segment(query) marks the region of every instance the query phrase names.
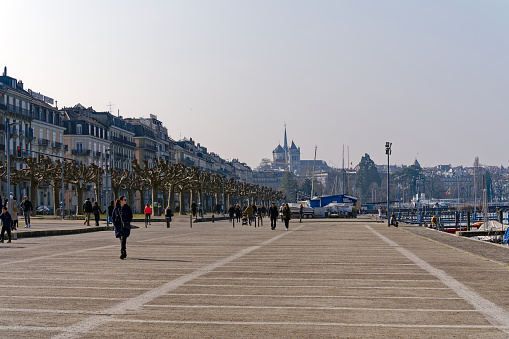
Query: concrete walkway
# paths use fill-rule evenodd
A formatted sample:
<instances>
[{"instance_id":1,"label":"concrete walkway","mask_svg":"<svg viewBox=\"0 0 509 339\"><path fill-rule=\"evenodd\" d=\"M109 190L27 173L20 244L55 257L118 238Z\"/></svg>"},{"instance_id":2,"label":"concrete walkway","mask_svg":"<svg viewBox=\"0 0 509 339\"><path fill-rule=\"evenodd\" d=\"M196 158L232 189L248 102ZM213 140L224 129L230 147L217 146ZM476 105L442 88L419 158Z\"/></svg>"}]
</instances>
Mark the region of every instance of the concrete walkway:
<instances>
[{"instance_id":1,"label":"concrete walkway","mask_svg":"<svg viewBox=\"0 0 509 339\"><path fill-rule=\"evenodd\" d=\"M128 259L119 260L119 242L110 231L60 236L18 239L11 244L1 244L0 286L3 292L0 307L0 332L2 338L265 338L329 338L337 337L360 338L507 338L509 334L509 268L501 263L408 231L365 220L318 220L292 221L287 232L280 222L274 232L264 220L264 227L233 226L227 221L194 224L191 228L187 217L177 217L169 230L163 223L155 223L146 228L140 223L128 239Z\"/></svg>"}]
</instances>

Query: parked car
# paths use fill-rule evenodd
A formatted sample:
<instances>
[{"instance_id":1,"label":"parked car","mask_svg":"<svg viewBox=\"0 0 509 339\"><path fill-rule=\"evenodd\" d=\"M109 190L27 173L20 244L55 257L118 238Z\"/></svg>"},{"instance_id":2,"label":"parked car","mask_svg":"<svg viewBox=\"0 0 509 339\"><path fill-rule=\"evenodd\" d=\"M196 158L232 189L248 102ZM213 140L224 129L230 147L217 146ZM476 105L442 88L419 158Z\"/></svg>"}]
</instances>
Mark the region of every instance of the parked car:
<instances>
[{"instance_id":1,"label":"parked car","mask_svg":"<svg viewBox=\"0 0 509 339\"><path fill-rule=\"evenodd\" d=\"M50 213L50 208L47 206L43 205L36 207L36 214L39 215L49 215Z\"/></svg>"},{"instance_id":2,"label":"parked car","mask_svg":"<svg viewBox=\"0 0 509 339\"><path fill-rule=\"evenodd\" d=\"M292 218L299 218L300 212L300 203L289 203L289 205L291 213ZM303 218L313 218L314 214L314 209L310 207L306 204L303 204ZM282 213L282 206L280 209L280 213Z\"/></svg>"}]
</instances>

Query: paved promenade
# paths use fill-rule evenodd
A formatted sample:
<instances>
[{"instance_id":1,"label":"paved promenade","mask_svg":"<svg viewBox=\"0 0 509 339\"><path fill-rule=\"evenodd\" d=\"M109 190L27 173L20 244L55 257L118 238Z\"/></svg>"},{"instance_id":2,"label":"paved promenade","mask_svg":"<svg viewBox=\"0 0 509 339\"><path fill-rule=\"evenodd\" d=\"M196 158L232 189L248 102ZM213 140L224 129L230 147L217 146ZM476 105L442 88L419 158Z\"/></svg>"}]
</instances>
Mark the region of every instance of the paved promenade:
<instances>
[{"instance_id":1,"label":"paved promenade","mask_svg":"<svg viewBox=\"0 0 509 339\"><path fill-rule=\"evenodd\" d=\"M509 249L465 239L460 240L488 248L482 256L466 247L455 247L454 236L446 234L445 242L427 235L437 231L407 228L396 229L368 219L291 221L289 232L279 222L276 231L271 231L266 218L264 226L257 228L238 225L233 229L228 221L197 223L190 229L188 217L176 217L169 230L163 223L154 223L146 229L140 222L128 240L126 260L119 260L120 245L111 230L56 236L18 238L10 244L0 244L0 283L2 294L0 301L0 338L317 338L338 337L361 338L509 338L509 267L496 258L490 258L493 248L509 255ZM83 221L46 221L39 223L34 219L31 229L83 227Z\"/></svg>"}]
</instances>

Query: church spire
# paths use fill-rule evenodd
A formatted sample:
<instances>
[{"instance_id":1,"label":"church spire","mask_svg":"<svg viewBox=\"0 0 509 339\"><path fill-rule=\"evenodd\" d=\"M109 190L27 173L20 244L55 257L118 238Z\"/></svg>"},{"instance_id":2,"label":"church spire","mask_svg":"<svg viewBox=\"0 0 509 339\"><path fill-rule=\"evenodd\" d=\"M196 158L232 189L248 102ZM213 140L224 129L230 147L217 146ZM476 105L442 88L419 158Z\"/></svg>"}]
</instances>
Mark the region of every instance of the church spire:
<instances>
[{"instance_id":1,"label":"church spire","mask_svg":"<svg viewBox=\"0 0 509 339\"><path fill-rule=\"evenodd\" d=\"M287 137L286 128L286 122L284 125L284 145L283 147L286 152L288 149Z\"/></svg>"}]
</instances>

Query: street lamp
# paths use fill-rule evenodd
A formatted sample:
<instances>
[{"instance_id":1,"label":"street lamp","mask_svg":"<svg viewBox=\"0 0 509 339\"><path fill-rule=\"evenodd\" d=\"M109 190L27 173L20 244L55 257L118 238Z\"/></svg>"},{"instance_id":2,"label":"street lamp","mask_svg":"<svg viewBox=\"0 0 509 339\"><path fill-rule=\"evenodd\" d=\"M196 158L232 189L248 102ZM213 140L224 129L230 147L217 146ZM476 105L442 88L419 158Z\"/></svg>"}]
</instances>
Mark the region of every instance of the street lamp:
<instances>
[{"instance_id":1,"label":"street lamp","mask_svg":"<svg viewBox=\"0 0 509 339\"><path fill-rule=\"evenodd\" d=\"M7 196L8 206L10 206L10 126L20 125L20 122L10 122L10 123L6 121L6 135L7 153L6 151L7 157Z\"/></svg>"},{"instance_id":2,"label":"street lamp","mask_svg":"<svg viewBox=\"0 0 509 339\"><path fill-rule=\"evenodd\" d=\"M388 161L387 164L388 164L387 169L387 218L389 228L390 226L390 219L389 200L389 187L390 189L389 183L390 175L389 177L390 172L389 167L390 165L389 158L391 154L391 149L392 143L390 142L386 142L385 144L385 148L387 156Z\"/></svg>"}]
</instances>

